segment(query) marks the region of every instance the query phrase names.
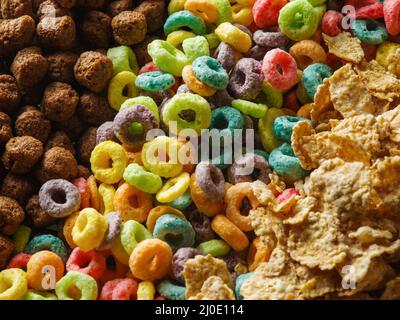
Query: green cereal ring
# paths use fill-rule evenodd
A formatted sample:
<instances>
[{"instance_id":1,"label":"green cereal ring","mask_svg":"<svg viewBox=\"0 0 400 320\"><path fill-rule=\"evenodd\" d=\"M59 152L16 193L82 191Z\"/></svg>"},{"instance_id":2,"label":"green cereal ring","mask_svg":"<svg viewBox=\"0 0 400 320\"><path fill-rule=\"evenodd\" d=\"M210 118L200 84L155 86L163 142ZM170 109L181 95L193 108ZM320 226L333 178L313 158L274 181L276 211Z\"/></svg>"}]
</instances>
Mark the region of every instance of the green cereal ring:
<instances>
[{"instance_id":1,"label":"green cereal ring","mask_svg":"<svg viewBox=\"0 0 400 320\"><path fill-rule=\"evenodd\" d=\"M163 205L166 205L177 209L181 211L183 211L185 210L191 205L192 201L191 195L189 191L186 191L184 194L173 201L168 203L163 203Z\"/></svg>"},{"instance_id":2,"label":"green cereal ring","mask_svg":"<svg viewBox=\"0 0 400 320\"><path fill-rule=\"evenodd\" d=\"M328 78L332 75L330 67L324 64L320 63L315 63L310 65L303 71L302 76L302 83L306 92L313 101L318 85L322 84L324 78Z\"/></svg>"},{"instance_id":3,"label":"green cereal ring","mask_svg":"<svg viewBox=\"0 0 400 320\"><path fill-rule=\"evenodd\" d=\"M288 143L291 143L292 130L295 125L299 122L302 121L306 121L311 123L312 122L308 119L300 117L288 116L280 116L275 119L273 128L275 136L280 139Z\"/></svg>"},{"instance_id":4,"label":"green cereal ring","mask_svg":"<svg viewBox=\"0 0 400 320\"><path fill-rule=\"evenodd\" d=\"M32 229L24 225L20 225L17 230L14 234L13 236L14 250L15 253L19 253L23 252L26 246L29 241Z\"/></svg>"},{"instance_id":5,"label":"green cereal ring","mask_svg":"<svg viewBox=\"0 0 400 320\"><path fill-rule=\"evenodd\" d=\"M227 130L233 134L235 129L242 129L244 125L244 118L242 114L237 110L231 107L224 106L226 107L221 107L214 109L211 113L211 120L210 129L217 129L222 131Z\"/></svg>"},{"instance_id":6,"label":"green cereal ring","mask_svg":"<svg viewBox=\"0 0 400 320\"><path fill-rule=\"evenodd\" d=\"M204 36L206 39L208 43L210 49L213 49L217 47L220 43L220 41L218 37L215 33L205 34Z\"/></svg>"},{"instance_id":7,"label":"green cereal ring","mask_svg":"<svg viewBox=\"0 0 400 320\"><path fill-rule=\"evenodd\" d=\"M151 71L153 72L148 72L138 75L135 81L135 85L140 88L144 90L151 91L160 91L165 90L169 88L174 85L175 81L174 77L168 73L157 71Z\"/></svg>"},{"instance_id":8,"label":"green cereal ring","mask_svg":"<svg viewBox=\"0 0 400 320\"><path fill-rule=\"evenodd\" d=\"M374 45L382 44L388 38L388 34L386 28L378 24L375 20L371 19L365 20L354 20L351 26L351 30L354 36L355 36L363 42Z\"/></svg>"},{"instance_id":9,"label":"green cereal ring","mask_svg":"<svg viewBox=\"0 0 400 320\"><path fill-rule=\"evenodd\" d=\"M139 71L139 66L134 52L129 46L122 46L111 48L107 50L107 56L112 60L113 66L113 71L114 75L122 71L127 71L132 72L137 75Z\"/></svg>"},{"instance_id":10,"label":"green cereal ring","mask_svg":"<svg viewBox=\"0 0 400 320\"><path fill-rule=\"evenodd\" d=\"M238 110L244 114L248 115L254 118L261 118L264 116L268 109L266 105L253 102L241 99L237 99L232 101L232 107Z\"/></svg>"},{"instance_id":11,"label":"green cereal ring","mask_svg":"<svg viewBox=\"0 0 400 320\"><path fill-rule=\"evenodd\" d=\"M96 281L90 276L86 274L80 272L74 271L70 271L63 277L57 282L55 290L57 296L59 300L96 300L98 295L98 289ZM72 286L73 286L80 290L80 299L75 299L70 296L70 290Z\"/></svg>"},{"instance_id":12,"label":"green cereal ring","mask_svg":"<svg viewBox=\"0 0 400 320\"><path fill-rule=\"evenodd\" d=\"M268 107L279 108L281 108L283 104L283 96L281 92L273 88L267 81L263 81L262 86L262 92L265 94L266 98L265 104L266 103Z\"/></svg>"},{"instance_id":13,"label":"green cereal ring","mask_svg":"<svg viewBox=\"0 0 400 320\"><path fill-rule=\"evenodd\" d=\"M30 288L22 298L22 300L58 300L57 296L55 294L48 292L44 292L31 289Z\"/></svg>"},{"instance_id":14,"label":"green cereal ring","mask_svg":"<svg viewBox=\"0 0 400 320\"><path fill-rule=\"evenodd\" d=\"M67 250L62 240L61 239L50 234L43 234L45 235L40 235L33 238L28 244L25 249L25 252L29 254L33 254L39 251L46 250L52 251L59 256L65 262L68 257Z\"/></svg>"},{"instance_id":15,"label":"green cereal ring","mask_svg":"<svg viewBox=\"0 0 400 320\"><path fill-rule=\"evenodd\" d=\"M188 60L185 54L181 51L177 49L167 42L163 40L154 40L147 46L148 53L153 60L153 63L163 71L173 74L175 76L181 76L182 70L185 65L189 64Z\"/></svg>"},{"instance_id":16,"label":"green cereal ring","mask_svg":"<svg viewBox=\"0 0 400 320\"><path fill-rule=\"evenodd\" d=\"M162 296L169 300L185 300L185 295L186 289L185 287L176 285L172 283L168 280L163 280L158 284L157 289L158 293Z\"/></svg>"},{"instance_id":17,"label":"green cereal ring","mask_svg":"<svg viewBox=\"0 0 400 320\"><path fill-rule=\"evenodd\" d=\"M185 39L182 43L182 48L189 62L191 63L197 58L203 56L209 56L210 54L209 44L207 40L204 36L197 36L191 38Z\"/></svg>"},{"instance_id":18,"label":"green cereal ring","mask_svg":"<svg viewBox=\"0 0 400 320\"><path fill-rule=\"evenodd\" d=\"M216 6L218 13L218 18L216 24L218 25L224 22L233 22L233 13L230 1L228 0L211 0L212 3Z\"/></svg>"},{"instance_id":19,"label":"green cereal ring","mask_svg":"<svg viewBox=\"0 0 400 320\"><path fill-rule=\"evenodd\" d=\"M227 86L229 81L229 77L225 69L223 68L218 60L208 56L203 56L194 60L192 63L193 70L197 78L202 82L211 87L221 90L225 89Z\"/></svg>"},{"instance_id":20,"label":"green cereal ring","mask_svg":"<svg viewBox=\"0 0 400 320\"><path fill-rule=\"evenodd\" d=\"M266 161L270 160L269 159L269 153L263 150L257 149L256 148L253 152L255 153L253 154L257 154L265 158Z\"/></svg>"},{"instance_id":21,"label":"green cereal ring","mask_svg":"<svg viewBox=\"0 0 400 320\"><path fill-rule=\"evenodd\" d=\"M325 4L319 5L315 5L310 2L312 1L308 1L313 5L314 9L314 11L316 14L318 18L319 23L321 21L323 16L325 13L327 8Z\"/></svg>"},{"instance_id":22,"label":"green cereal ring","mask_svg":"<svg viewBox=\"0 0 400 320\"><path fill-rule=\"evenodd\" d=\"M137 97L128 99L121 105L120 110L125 109L123 108L130 107L136 105L142 105L144 106L151 111L156 119L159 125L160 121L159 110L157 105L151 97L145 96L139 96Z\"/></svg>"},{"instance_id":23,"label":"green cereal ring","mask_svg":"<svg viewBox=\"0 0 400 320\"><path fill-rule=\"evenodd\" d=\"M235 289L235 293L238 300L243 300L243 297L240 292L242 286L244 281L250 277L253 273L254 272L249 272L240 275L236 278Z\"/></svg>"},{"instance_id":24,"label":"green cereal ring","mask_svg":"<svg viewBox=\"0 0 400 320\"><path fill-rule=\"evenodd\" d=\"M304 86L303 86L302 82L300 82L297 87L296 90L296 94L298 99L302 105L313 102L312 101L312 100L309 96L305 90Z\"/></svg>"},{"instance_id":25,"label":"green cereal ring","mask_svg":"<svg viewBox=\"0 0 400 320\"><path fill-rule=\"evenodd\" d=\"M218 257L225 256L230 252L231 248L225 241L218 239L214 239L202 243L197 246L197 250L198 250L204 255L210 254L215 257Z\"/></svg>"},{"instance_id":26,"label":"green cereal ring","mask_svg":"<svg viewBox=\"0 0 400 320\"><path fill-rule=\"evenodd\" d=\"M123 175L124 180L129 184L142 191L148 193L152 194L156 193L162 186L162 181L161 177L153 173L147 171L141 166L135 163L130 163L125 169Z\"/></svg>"},{"instance_id":27,"label":"green cereal ring","mask_svg":"<svg viewBox=\"0 0 400 320\"><path fill-rule=\"evenodd\" d=\"M264 117L259 119L258 126L260 139L264 149L269 152L276 148L283 143L283 142L274 135L273 130L273 126L275 119L279 116L283 116L286 114L281 109L275 108L271 108L267 110L267 111Z\"/></svg>"},{"instance_id":28,"label":"green cereal ring","mask_svg":"<svg viewBox=\"0 0 400 320\"><path fill-rule=\"evenodd\" d=\"M129 220L125 222L122 225L120 237L121 243L125 251L130 255L139 243L147 239L151 239L152 235L145 227L145 226L138 222L134 220Z\"/></svg>"},{"instance_id":29,"label":"green cereal ring","mask_svg":"<svg viewBox=\"0 0 400 320\"><path fill-rule=\"evenodd\" d=\"M277 148L272 151L269 157L269 164L273 169L275 171L280 175L294 180L299 180L306 176L309 172L302 168L299 159L295 155L292 148L291 148L290 144L285 142L281 146Z\"/></svg>"},{"instance_id":30,"label":"green cereal ring","mask_svg":"<svg viewBox=\"0 0 400 320\"><path fill-rule=\"evenodd\" d=\"M317 12L310 3L306 0L296 0L288 3L281 9L279 15L278 22L281 32L291 39L297 41L303 40L311 37L316 31L318 27L319 21L319 17Z\"/></svg>"},{"instance_id":31,"label":"green cereal ring","mask_svg":"<svg viewBox=\"0 0 400 320\"><path fill-rule=\"evenodd\" d=\"M174 13L170 15L167 19L164 24L164 30L165 36L176 30L183 28L187 28L191 29L194 33L198 35L202 35L206 33L206 26L203 20L199 17L191 12L186 10L182 10Z\"/></svg>"},{"instance_id":32,"label":"green cereal ring","mask_svg":"<svg viewBox=\"0 0 400 320\"><path fill-rule=\"evenodd\" d=\"M184 129L194 129L199 136L201 129L209 128L211 120L211 109L209 103L204 98L199 95L190 93L181 93L173 96L164 106L162 110L162 115L163 123L167 126L169 126L169 122L175 121L177 126L169 128L172 134L177 134ZM195 117L193 121L184 120L180 117L180 113L185 110L193 110L195 113Z\"/></svg>"}]
</instances>

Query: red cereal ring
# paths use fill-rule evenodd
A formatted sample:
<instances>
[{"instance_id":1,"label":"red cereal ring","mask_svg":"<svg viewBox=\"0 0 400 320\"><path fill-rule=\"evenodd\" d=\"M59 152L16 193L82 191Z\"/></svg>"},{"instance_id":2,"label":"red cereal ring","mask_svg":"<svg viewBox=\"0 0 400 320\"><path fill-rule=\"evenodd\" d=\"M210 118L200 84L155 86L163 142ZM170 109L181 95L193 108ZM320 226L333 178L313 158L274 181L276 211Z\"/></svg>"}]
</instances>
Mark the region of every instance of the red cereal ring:
<instances>
[{"instance_id":1,"label":"red cereal ring","mask_svg":"<svg viewBox=\"0 0 400 320\"><path fill-rule=\"evenodd\" d=\"M386 27L387 30L390 35L395 36L399 34L400 32L400 1L398 0L386 0L383 4L383 9L384 19Z\"/></svg>"},{"instance_id":2,"label":"red cereal ring","mask_svg":"<svg viewBox=\"0 0 400 320\"><path fill-rule=\"evenodd\" d=\"M336 70L338 69L346 63L344 60L330 53L327 53L326 64L334 70Z\"/></svg>"},{"instance_id":3,"label":"red cereal ring","mask_svg":"<svg viewBox=\"0 0 400 320\"><path fill-rule=\"evenodd\" d=\"M160 69L151 61L147 63L140 69L138 74L140 74L148 72L156 71L160 71Z\"/></svg>"},{"instance_id":4,"label":"red cereal ring","mask_svg":"<svg viewBox=\"0 0 400 320\"><path fill-rule=\"evenodd\" d=\"M129 270L128 266L121 263L115 258L110 250L106 250L108 251L102 251L101 253L105 259L106 263L106 267L105 271L99 281L103 284L111 280L118 278L123 278Z\"/></svg>"},{"instance_id":5,"label":"red cereal ring","mask_svg":"<svg viewBox=\"0 0 400 320\"><path fill-rule=\"evenodd\" d=\"M343 19L343 15L340 13L336 11L332 10L328 10L324 15L321 22L322 32L332 37L338 35L341 31L341 23Z\"/></svg>"},{"instance_id":6,"label":"red cereal ring","mask_svg":"<svg viewBox=\"0 0 400 320\"><path fill-rule=\"evenodd\" d=\"M137 291L138 285L136 281L130 278L126 278L122 279L116 279L109 281L105 283L102 289L99 300L131 300L136 299L137 295Z\"/></svg>"},{"instance_id":7,"label":"red cereal ring","mask_svg":"<svg viewBox=\"0 0 400 320\"><path fill-rule=\"evenodd\" d=\"M347 0L345 4L345 5L349 5L354 7L355 11L355 18L358 19L368 19L366 18L375 19L379 19L383 17L384 16L383 9L383 5L380 1L376 0Z\"/></svg>"},{"instance_id":8,"label":"red cereal ring","mask_svg":"<svg viewBox=\"0 0 400 320\"><path fill-rule=\"evenodd\" d=\"M80 194L81 204L80 209L88 208L90 205L90 190L86 180L82 177L81 177L73 180L72 182L78 189Z\"/></svg>"},{"instance_id":9,"label":"red cereal ring","mask_svg":"<svg viewBox=\"0 0 400 320\"><path fill-rule=\"evenodd\" d=\"M7 269L12 268L16 268L26 270L27 266L28 263L31 257L31 255L30 254L20 253L16 255L8 262Z\"/></svg>"},{"instance_id":10,"label":"red cereal ring","mask_svg":"<svg viewBox=\"0 0 400 320\"><path fill-rule=\"evenodd\" d=\"M100 253L94 250L86 252L82 251L79 247L75 247L71 253L66 263L66 271L77 271L88 275L97 280L101 278L106 269L106 261L104 256Z\"/></svg>"},{"instance_id":11,"label":"red cereal ring","mask_svg":"<svg viewBox=\"0 0 400 320\"><path fill-rule=\"evenodd\" d=\"M266 28L276 26L278 22L279 12L282 7L287 4L288 0L258 0L254 3L253 10L253 15L254 21L257 26L261 28Z\"/></svg>"},{"instance_id":12,"label":"red cereal ring","mask_svg":"<svg viewBox=\"0 0 400 320\"><path fill-rule=\"evenodd\" d=\"M292 188L287 188L289 189L285 189L277 198L277 202L280 203L284 202L291 198L292 196L299 195L299 193L296 189Z\"/></svg>"}]
</instances>

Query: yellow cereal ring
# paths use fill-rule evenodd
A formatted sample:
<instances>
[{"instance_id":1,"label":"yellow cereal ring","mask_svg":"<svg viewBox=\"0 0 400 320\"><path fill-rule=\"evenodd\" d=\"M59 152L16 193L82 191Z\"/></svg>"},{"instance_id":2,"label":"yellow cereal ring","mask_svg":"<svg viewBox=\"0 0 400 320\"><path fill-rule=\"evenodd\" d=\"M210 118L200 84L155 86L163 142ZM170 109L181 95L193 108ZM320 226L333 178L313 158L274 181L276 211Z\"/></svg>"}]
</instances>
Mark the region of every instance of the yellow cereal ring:
<instances>
[{"instance_id":1,"label":"yellow cereal ring","mask_svg":"<svg viewBox=\"0 0 400 320\"><path fill-rule=\"evenodd\" d=\"M156 222L158 218L165 214L173 214L177 216L182 218L186 218L184 214L179 210L171 207L169 206L157 206L150 210L149 214L147 218L146 225L147 229L152 233Z\"/></svg>"},{"instance_id":2,"label":"yellow cereal ring","mask_svg":"<svg viewBox=\"0 0 400 320\"><path fill-rule=\"evenodd\" d=\"M211 223L211 227L216 233L220 237L232 247L235 251L239 252L245 249L249 245L249 241L245 233L244 233L234 224L225 216L221 214L217 214L213 219Z\"/></svg>"},{"instance_id":3,"label":"yellow cereal ring","mask_svg":"<svg viewBox=\"0 0 400 320\"><path fill-rule=\"evenodd\" d=\"M195 75L193 69L191 65L187 65L183 68L182 73L182 78L185 83L191 91L205 97L211 96L215 94L216 90L216 89L209 86L201 82Z\"/></svg>"},{"instance_id":4,"label":"yellow cereal ring","mask_svg":"<svg viewBox=\"0 0 400 320\"><path fill-rule=\"evenodd\" d=\"M177 176L166 181L162 188L157 192L156 197L157 201L162 203L171 202L175 200L185 193L189 186L190 182L190 176L187 172L183 172Z\"/></svg>"},{"instance_id":5,"label":"yellow cereal ring","mask_svg":"<svg viewBox=\"0 0 400 320\"><path fill-rule=\"evenodd\" d=\"M106 215L110 212L114 211L114 207L113 200L115 193L115 189L112 185L108 185L103 183L99 185L98 191L102 199L103 204L102 208L104 208L105 209L101 212Z\"/></svg>"},{"instance_id":6,"label":"yellow cereal ring","mask_svg":"<svg viewBox=\"0 0 400 320\"><path fill-rule=\"evenodd\" d=\"M184 9L190 11L201 18L204 22L208 23L212 23L216 22L219 14L215 4L207 0L187 0L184 5Z\"/></svg>"},{"instance_id":7,"label":"yellow cereal ring","mask_svg":"<svg viewBox=\"0 0 400 320\"><path fill-rule=\"evenodd\" d=\"M101 206L101 200L98 190L96 179L92 174L87 180L88 188L89 186L90 196L90 207L91 207L99 211Z\"/></svg>"},{"instance_id":8,"label":"yellow cereal ring","mask_svg":"<svg viewBox=\"0 0 400 320\"><path fill-rule=\"evenodd\" d=\"M232 24L228 22L224 22L219 25L214 31L220 40L230 45L238 51L242 53L246 53L251 48L252 44L252 40L249 35L238 28Z\"/></svg>"},{"instance_id":9,"label":"yellow cereal ring","mask_svg":"<svg viewBox=\"0 0 400 320\"><path fill-rule=\"evenodd\" d=\"M281 109L275 108L271 108L267 110L267 111L264 117L259 119L258 125L259 127L259 133L261 142L264 148L267 152L271 152L274 149L281 145L284 142L280 140L274 135L273 129L273 125L276 118L280 116L284 116L285 112Z\"/></svg>"},{"instance_id":10,"label":"yellow cereal ring","mask_svg":"<svg viewBox=\"0 0 400 320\"><path fill-rule=\"evenodd\" d=\"M124 248L122 244L120 234L114 241L112 246L111 251L113 255L118 261L119 262L124 265L128 265L129 263L129 255Z\"/></svg>"},{"instance_id":11,"label":"yellow cereal ring","mask_svg":"<svg viewBox=\"0 0 400 320\"><path fill-rule=\"evenodd\" d=\"M136 76L133 72L127 71L122 71L115 75L110 81L108 88L108 99L110 106L114 109L118 111L123 103L130 98L135 97L139 95L139 89L135 85ZM126 96L124 94L126 90Z\"/></svg>"},{"instance_id":12,"label":"yellow cereal ring","mask_svg":"<svg viewBox=\"0 0 400 320\"><path fill-rule=\"evenodd\" d=\"M376 53L376 61L381 65L385 67L388 67L389 63L389 57L396 52L396 50L400 48L400 44L387 41L384 42L378 46Z\"/></svg>"},{"instance_id":13,"label":"yellow cereal ring","mask_svg":"<svg viewBox=\"0 0 400 320\"><path fill-rule=\"evenodd\" d=\"M182 43L185 39L191 38L196 36L197 35L192 32L183 30L177 30L173 32L172 32L167 36L166 41L170 44L176 48L180 47Z\"/></svg>"},{"instance_id":14,"label":"yellow cereal ring","mask_svg":"<svg viewBox=\"0 0 400 320\"><path fill-rule=\"evenodd\" d=\"M74 248L78 246L74 243L72 236L72 230L75 223L79 215L79 211L70 215L65 221L63 227L63 234L66 241L70 248Z\"/></svg>"},{"instance_id":15,"label":"yellow cereal ring","mask_svg":"<svg viewBox=\"0 0 400 320\"><path fill-rule=\"evenodd\" d=\"M9 268L11 269L6 269L0 272L0 300L18 300L22 298L28 289L27 279L26 274L23 270L15 268Z\"/></svg>"},{"instance_id":16,"label":"yellow cereal ring","mask_svg":"<svg viewBox=\"0 0 400 320\"><path fill-rule=\"evenodd\" d=\"M156 290L154 284L150 281L143 281L139 283L137 291L137 300L154 300L154 298Z\"/></svg>"},{"instance_id":17,"label":"yellow cereal ring","mask_svg":"<svg viewBox=\"0 0 400 320\"><path fill-rule=\"evenodd\" d=\"M239 24L241 24L245 26L250 26L253 22L253 18L252 7L240 4L236 4L232 6L233 22Z\"/></svg>"}]
</instances>

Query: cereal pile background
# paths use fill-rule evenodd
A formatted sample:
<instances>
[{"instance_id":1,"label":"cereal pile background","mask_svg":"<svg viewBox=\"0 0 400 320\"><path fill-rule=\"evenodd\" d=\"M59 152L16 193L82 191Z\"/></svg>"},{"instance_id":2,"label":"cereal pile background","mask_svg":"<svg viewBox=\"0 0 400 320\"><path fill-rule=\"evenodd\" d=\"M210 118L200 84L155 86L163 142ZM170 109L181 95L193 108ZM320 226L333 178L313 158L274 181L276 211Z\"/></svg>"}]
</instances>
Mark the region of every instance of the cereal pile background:
<instances>
[{"instance_id":1,"label":"cereal pile background","mask_svg":"<svg viewBox=\"0 0 400 320\"><path fill-rule=\"evenodd\" d=\"M0 300L155 300L316 299L400 299L400 0L171 0L0 0ZM218 155L194 161L207 148L200 144L207 128L217 133L221 143ZM248 131L254 132L254 150L248 150L245 137ZM232 157L229 146L238 144L243 153ZM241 138L222 144L237 131ZM242 174L247 166L255 167L251 173Z\"/></svg>"}]
</instances>

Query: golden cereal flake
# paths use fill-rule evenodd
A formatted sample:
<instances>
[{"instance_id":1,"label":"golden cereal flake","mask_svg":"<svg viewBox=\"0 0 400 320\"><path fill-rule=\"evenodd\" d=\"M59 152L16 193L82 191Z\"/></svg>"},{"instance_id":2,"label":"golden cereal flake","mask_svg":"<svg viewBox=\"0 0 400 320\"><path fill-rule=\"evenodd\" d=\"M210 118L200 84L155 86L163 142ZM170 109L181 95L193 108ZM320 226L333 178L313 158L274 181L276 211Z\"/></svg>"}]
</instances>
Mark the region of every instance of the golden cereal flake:
<instances>
[{"instance_id":1,"label":"golden cereal flake","mask_svg":"<svg viewBox=\"0 0 400 320\"><path fill-rule=\"evenodd\" d=\"M344 118L346 118L362 114L375 114L376 108L372 96L361 79L352 68L350 64L346 64L335 72L329 79L329 88L332 102L335 110L339 111Z\"/></svg>"},{"instance_id":2,"label":"golden cereal flake","mask_svg":"<svg viewBox=\"0 0 400 320\"><path fill-rule=\"evenodd\" d=\"M199 255L192 259L190 259L186 262L183 273L184 279L185 277L186 289L185 298L188 299L193 296L194 296L201 292L201 289L204 283L209 277L213 276L217 276L221 278L229 287L233 287L233 281L226 264L223 260L215 258L209 254L206 256L201 256Z\"/></svg>"},{"instance_id":3,"label":"golden cereal flake","mask_svg":"<svg viewBox=\"0 0 400 320\"><path fill-rule=\"evenodd\" d=\"M307 221L308 214L316 209L318 200L312 197L306 197L298 200L293 208L291 215L291 216L284 220L283 223L286 225L294 225L301 224Z\"/></svg>"},{"instance_id":4,"label":"golden cereal flake","mask_svg":"<svg viewBox=\"0 0 400 320\"><path fill-rule=\"evenodd\" d=\"M388 129L387 130L387 138L383 142L383 148L388 151L392 155L400 155L400 105L395 108L389 111L388 111L377 117L378 121L381 120L387 122Z\"/></svg>"},{"instance_id":5,"label":"golden cereal flake","mask_svg":"<svg viewBox=\"0 0 400 320\"><path fill-rule=\"evenodd\" d=\"M316 92L314 96L314 101L311 105L311 109L310 113L311 117L311 121L318 122L320 115L332 109L332 102L330 97L329 84L329 79L325 77L322 84L318 86Z\"/></svg>"},{"instance_id":6,"label":"golden cereal flake","mask_svg":"<svg viewBox=\"0 0 400 320\"><path fill-rule=\"evenodd\" d=\"M387 68L389 72L390 72L397 77L400 77L400 48L398 49L396 49L395 52L391 53L388 57L388 64Z\"/></svg>"},{"instance_id":7,"label":"golden cereal flake","mask_svg":"<svg viewBox=\"0 0 400 320\"><path fill-rule=\"evenodd\" d=\"M211 276L204 282L201 288L201 292L195 295L190 297L189 300L235 300L235 296L232 290L225 283L220 277L216 276Z\"/></svg>"},{"instance_id":8,"label":"golden cereal flake","mask_svg":"<svg viewBox=\"0 0 400 320\"><path fill-rule=\"evenodd\" d=\"M349 162L356 161L367 163L370 161L370 155L362 149L353 141L345 137L340 136L330 132L324 132L316 133L309 122L299 122L294 126L292 134L292 141L291 145L295 154L298 158L303 168L309 170L317 168L323 162L328 159L339 158Z\"/></svg>"},{"instance_id":9,"label":"golden cereal flake","mask_svg":"<svg viewBox=\"0 0 400 320\"><path fill-rule=\"evenodd\" d=\"M350 62L359 63L364 59L364 52L361 46L361 42L358 38L354 37L348 32L342 32L336 36L331 37L323 33L322 35L323 39L328 47L330 53L338 57Z\"/></svg>"},{"instance_id":10,"label":"golden cereal flake","mask_svg":"<svg viewBox=\"0 0 400 320\"><path fill-rule=\"evenodd\" d=\"M384 291L380 298L382 300L400 300L400 276L397 277L391 280L387 283Z\"/></svg>"},{"instance_id":11,"label":"golden cereal flake","mask_svg":"<svg viewBox=\"0 0 400 320\"><path fill-rule=\"evenodd\" d=\"M369 226L361 226L363 227L359 227L356 231L348 233L348 237L357 239L359 242L364 243L368 243L375 242L380 239L392 240L393 236L391 232L387 230L382 230L373 228Z\"/></svg>"},{"instance_id":12,"label":"golden cereal flake","mask_svg":"<svg viewBox=\"0 0 400 320\"><path fill-rule=\"evenodd\" d=\"M250 210L249 215L255 234L260 237L263 242L268 246L271 242L278 244L286 244L287 238L285 232L284 226L280 217L273 214L272 210L268 208L264 207L259 207L253 210Z\"/></svg>"}]
</instances>

